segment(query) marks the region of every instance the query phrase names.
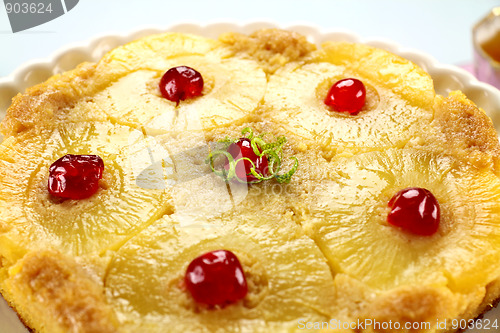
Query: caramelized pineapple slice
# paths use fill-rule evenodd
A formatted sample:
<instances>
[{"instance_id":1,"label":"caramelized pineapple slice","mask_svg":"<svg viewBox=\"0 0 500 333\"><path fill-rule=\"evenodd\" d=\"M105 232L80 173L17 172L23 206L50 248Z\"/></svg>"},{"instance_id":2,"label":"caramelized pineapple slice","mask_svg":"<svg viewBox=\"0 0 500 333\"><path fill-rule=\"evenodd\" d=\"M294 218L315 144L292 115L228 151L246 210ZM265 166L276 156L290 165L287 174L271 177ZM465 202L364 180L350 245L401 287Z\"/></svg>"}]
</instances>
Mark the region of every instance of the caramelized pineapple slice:
<instances>
[{"instance_id":1,"label":"caramelized pineapple slice","mask_svg":"<svg viewBox=\"0 0 500 333\"><path fill-rule=\"evenodd\" d=\"M323 256L312 240L305 236L288 217L268 214L239 215L239 219L211 220L211 226L206 228L190 227L182 228L173 214L158 221L122 247L111 262L105 283L108 300L114 304L122 326L134 331L163 332L167 326L169 331L184 332L201 332L216 331L223 327L225 331L279 332L292 331L297 328L299 318L305 321L328 321L335 308L335 293L332 276ZM224 249L235 253L242 265L250 291L243 300L222 308L208 308L195 302L183 284L184 275L191 260L207 252ZM280 225L279 229L271 226L270 220Z\"/></svg>"},{"instance_id":2,"label":"caramelized pineapple slice","mask_svg":"<svg viewBox=\"0 0 500 333\"><path fill-rule=\"evenodd\" d=\"M45 128L27 131L15 138L11 137L3 141L0 152L0 206L4 213L4 218L1 222L0 253L14 263L27 249L54 249L73 255L97 254L143 228L164 214L170 214L174 210L171 196L166 189L152 189L138 186L133 173L132 163L141 163L133 150L134 144L131 139L141 141L142 134L133 136L137 132L127 127L102 123L77 123L53 129ZM49 166L60 157L67 154L97 154L103 159L105 167L98 191L88 199L76 200L62 200L49 195L47 188Z\"/></svg>"},{"instance_id":3,"label":"caramelized pineapple slice","mask_svg":"<svg viewBox=\"0 0 500 333\"><path fill-rule=\"evenodd\" d=\"M469 164L442 155L407 149L366 153L350 158L341 158L337 160L327 179L313 184L311 191L311 199L309 203L311 219L301 222L310 232L337 272L346 274L375 289L384 290L407 286L446 286L457 292L465 292L483 287L500 275L498 263L500 259L500 181L496 175L485 169L480 170ZM438 201L441 209L441 222L437 233L431 236L419 236L408 233L387 223L388 201L400 190L409 187L421 187L430 190Z\"/></svg>"},{"instance_id":4,"label":"caramelized pineapple slice","mask_svg":"<svg viewBox=\"0 0 500 333\"><path fill-rule=\"evenodd\" d=\"M148 68L157 69L165 69L172 58L180 57L188 55L194 55L220 58L228 55L229 51L221 47L221 43L215 40L196 35L171 32L155 34L141 38L118 47L107 53L100 61L99 66L107 68L113 68L117 71L130 72L135 70Z\"/></svg>"},{"instance_id":5,"label":"caramelized pineapple slice","mask_svg":"<svg viewBox=\"0 0 500 333\"><path fill-rule=\"evenodd\" d=\"M96 64L83 64L76 69L53 77L47 81L29 89L26 94L18 95L7 112L6 120L2 125L2 132L8 136L42 124L51 125L56 122L101 121L110 121L138 128L147 128L153 131L201 130L243 121L251 116L261 101L265 92L267 81L265 73L256 61L237 57L230 57L231 49L219 41L192 35L176 33L164 33L143 38L112 50ZM161 96L158 86L163 73L174 66L189 66L199 71L206 82L201 96L181 102L179 106Z\"/></svg>"},{"instance_id":6,"label":"caramelized pineapple slice","mask_svg":"<svg viewBox=\"0 0 500 333\"><path fill-rule=\"evenodd\" d=\"M388 52L367 46L348 43L326 43L323 48L315 53L313 60L305 63L291 63L276 72L270 79L265 99L265 115L289 132L311 141L326 150L333 150L348 147L354 148L395 147L402 147L411 140L417 140L429 125L433 116L432 105L435 97L432 80L429 75L412 63ZM336 81L350 77L360 79L366 87L366 103L362 110L354 115L342 112L336 112L323 102L330 88Z\"/></svg>"},{"instance_id":7,"label":"caramelized pineapple slice","mask_svg":"<svg viewBox=\"0 0 500 333\"><path fill-rule=\"evenodd\" d=\"M217 41L189 35L167 33L148 37L113 50L99 63L105 68L122 67L123 74L118 80L94 97L95 103L115 121L132 126L144 126L146 130L159 131L203 130L246 120L256 109L264 95L267 82L265 74L256 61L234 57L227 57L230 51L228 47ZM162 75L169 69L177 66L188 66L196 70L203 76L204 88L201 96L180 101L179 105L162 97L158 86Z\"/></svg>"},{"instance_id":8,"label":"caramelized pineapple slice","mask_svg":"<svg viewBox=\"0 0 500 333\"><path fill-rule=\"evenodd\" d=\"M258 105L264 93L266 85L266 79L264 74L254 63L244 60L230 59L213 62L208 59L198 56L174 58L164 69L156 70L145 69L133 72L121 78L106 89L95 96L95 103L114 121L136 127L142 126L150 133L189 130L203 130L248 120ZM164 72L169 69L181 65L186 65L199 71L205 80L205 86L201 96L181 101L178 106L173 102L164 98L159 91L158 84Z\"/></svg>"},{"instance_id":9,"label":"caramelized pineapple slice","mask_svg":"<svg viewBox=\"0 0 500 333\"><path fill-rule=\"evenodd\" d=\"M343 42L327 42L322 45L322 49L316 54L316 61L327 62L337 66L341 66L376 84L388 89L407 101L411 105L427 109L433 106L435 94L431 77L420 67L408 60L381 49L362 44Z\"/></svg>"}]
</instances>

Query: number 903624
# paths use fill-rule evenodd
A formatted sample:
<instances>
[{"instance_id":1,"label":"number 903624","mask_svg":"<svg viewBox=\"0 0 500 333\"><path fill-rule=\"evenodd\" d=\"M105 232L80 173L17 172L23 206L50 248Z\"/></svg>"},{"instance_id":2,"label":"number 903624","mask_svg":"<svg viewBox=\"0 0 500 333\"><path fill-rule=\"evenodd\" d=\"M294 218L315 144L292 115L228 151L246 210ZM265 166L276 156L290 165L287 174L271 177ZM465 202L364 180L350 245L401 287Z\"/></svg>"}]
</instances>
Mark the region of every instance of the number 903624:
<instances>
[{"instance_id":1,"label":"number 903624","mask_svg":"<svg viewBox=\"0 0 500 333\"><path fill-rule=\"evenodd\" d=\"M41 13L39 14L46 13L52 13L53 10L50 3L47 4L34 2L27 2L19 3L5 3L5 8L8 15L12 13L17 14L25 14L32 13L30 14Z\"/></svg>"},{"instance_id":2,"label":"number 903624","mask_svg":"<svg viewBox=\"0 0 500 333\"><path fill-rule=\"evenodd\" d=\"M499 326L498 325L498 319L491 320L486 318L482 319L475 319L477 320L469 319L470 320L462 319L461 320L455 319L451 321L452 329L456 330L459 329L461 330L470 329L486 330L493 329L497 330Z\"/></svg>"}]
</instances>

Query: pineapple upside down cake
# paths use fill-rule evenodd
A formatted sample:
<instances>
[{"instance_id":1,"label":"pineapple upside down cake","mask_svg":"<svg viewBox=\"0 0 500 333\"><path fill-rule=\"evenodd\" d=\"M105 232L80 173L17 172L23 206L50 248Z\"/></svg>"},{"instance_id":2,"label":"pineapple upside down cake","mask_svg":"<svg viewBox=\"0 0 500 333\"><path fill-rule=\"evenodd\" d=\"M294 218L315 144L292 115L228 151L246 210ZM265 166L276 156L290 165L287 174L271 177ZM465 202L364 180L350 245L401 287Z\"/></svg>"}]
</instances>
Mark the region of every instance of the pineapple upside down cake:
<instances>
[{"instance_id":1,"label":"pineapple upside down cake","mask_svg":"<svg viewBox=\"0 0 500 333\"><path fill-rule=\"evenodd\" d=\"M344 42L327 42L318 48L296 33L277 30L261 30L249 35L226 33L216 40L174 32L150 36L113 49L97 63L85 63L71 71L55 76L15 97L1 126L5 138L0 146L0 292L33 332L289 332L307 329L336 329L344 331L454 331L451 321L475 319L500 298L500 148L495 130L487 115L457 90L444 97L435 93L431 77L413 63L376 47Z\"/></svg>"}]
</instances>

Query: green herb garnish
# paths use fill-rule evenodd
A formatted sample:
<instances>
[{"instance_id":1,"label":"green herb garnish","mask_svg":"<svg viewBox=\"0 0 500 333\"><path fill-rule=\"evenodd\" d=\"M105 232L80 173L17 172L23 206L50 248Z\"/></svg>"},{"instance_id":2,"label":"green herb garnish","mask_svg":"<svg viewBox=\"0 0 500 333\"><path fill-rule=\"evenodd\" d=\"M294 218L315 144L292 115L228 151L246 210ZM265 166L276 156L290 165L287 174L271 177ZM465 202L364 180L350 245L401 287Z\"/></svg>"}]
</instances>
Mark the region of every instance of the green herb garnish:
<instances>
[{"instance_id":1,"label":"green herb garnish","mask_svg":"<svg viewBox=\"0 0 500 333\"><path fill-rule=\"evenodd\" d=\"M279 174L283 158L283 146L287 141L284 136L274 137L272 142L266 141L265 137L270 134L264 133L255 137L251 128L248 127L242 130L242 135L251 142L251 147L256 156L267 158L268 168L265 175L257 171L255 163L249 158L243 157L236 159L227 151L229 146L234 143L238 142L241 138L235 139L231 139L227 138L218 142L223 145L222 149L212 151L209 155L206 161L210 166L213 172L228 182L234 179L241 183L258 183L267 180L275 179L278 183L288 183L298 167L298 159L294 156L290 157L295 162L289 171L283 174ZM245 179L240 179L236 174L236 165L244 160L248 161L251 164L249 176L251 174L255 180L249 181ZM214 165L214 160L222 155L225 158L227 166L217 170Z\"/></svg>"}]
</instances>

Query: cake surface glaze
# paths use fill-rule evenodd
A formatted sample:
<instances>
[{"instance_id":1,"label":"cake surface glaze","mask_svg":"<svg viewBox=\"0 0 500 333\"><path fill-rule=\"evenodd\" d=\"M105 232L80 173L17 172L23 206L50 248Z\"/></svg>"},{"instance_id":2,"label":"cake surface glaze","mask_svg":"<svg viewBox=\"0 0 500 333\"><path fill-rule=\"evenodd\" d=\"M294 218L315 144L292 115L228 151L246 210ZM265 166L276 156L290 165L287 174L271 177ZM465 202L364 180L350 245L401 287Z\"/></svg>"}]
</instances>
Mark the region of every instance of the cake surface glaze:
<instances>
[{"instance_id":1,"label":"cake surface glaze","mask_svg":"<svg viewBox=\"0 0 500 333\"><path fill-rule=\"evenodd\" d=\"M249 36L233 33L223 35L217 40L177 33L156 34L114 49L96 64L83 64L75 70L54 77L16 97L1 126L5 138L0 147L0 253L2 260L0 275L2 293L27 325L38 332L270 332L301 331L300 323L337 321L348 323L368 319L381 322L417 323L476 318L500 296L500 214L499 143L490 119L459 91L444 97L435 94L431 77L411 62L387 52L361 44L327 42L318 49L299 34L276 30L261 30ZM255 132L286 137L284 170L292 163L288 156L297 156L299 167L289 183L264 182L251 185L223 181L205 162L214 143L225 138L238 138L247 126ZM193 301L182 282L187 265L200 254L222 248L234 252L240 260L248 282L248 294L242 301L219 308L208 308ZM85 200L57 200L47 193L48 166L64 154L97 154L104 160L105 168L98 193ZM442 208L439 232L429 237L413 236L387 224L388 202L401 188L422 186L434 193ZM180 65L196 68L205 80L202 96L176 104L161 97L157 84L165 70ZM348 76L362 80L368 89L364 108L356 115L332 112L322 101L331 84ZM383 331L372 326L360 330Z\"/></svg>"}]
</instances>

